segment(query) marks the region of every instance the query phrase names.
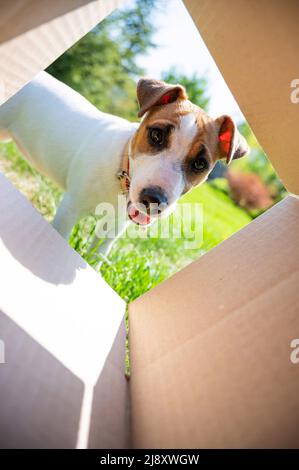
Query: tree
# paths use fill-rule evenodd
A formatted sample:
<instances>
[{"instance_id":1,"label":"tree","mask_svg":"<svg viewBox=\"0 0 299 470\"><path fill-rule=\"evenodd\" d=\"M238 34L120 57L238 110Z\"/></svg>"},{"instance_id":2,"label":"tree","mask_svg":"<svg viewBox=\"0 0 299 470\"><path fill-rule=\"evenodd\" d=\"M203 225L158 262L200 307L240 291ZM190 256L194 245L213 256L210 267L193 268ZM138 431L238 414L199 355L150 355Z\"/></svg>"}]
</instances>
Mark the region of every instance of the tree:
<instances>
[{"instance_id":1,"label":"tree","mask_svg":"<svg viewBox=\"0 0 299 470\"><path fill-rule=\"evenodd\" d=\"M137 66L136 59L140 54L144 54L150 48L155 46L152 40L155 29L151 22L151 16L156 0L136 0L133 8L117 11L104 20L53 63L47 70L51 74L82 94L97 107L104 111L135 121L138 110L136 98L136 89L135 78L144 72Z\"/></svg>"},{"instance_id":2,"label":"tree","mask_svg":"<svg viewBox=\"0 0 299 470\"><path fill-rule=\"evenodd\" d=\"M200 107L206 111L209 103L209 98L206 94L207 82L204 78L200 77L195 73L189 77L183 74L180 74L174 66L168 71L167 71L162 74L162 78L165 82L174 84L179 83L185 87L189 98L192 102Z\"/></svg>"}]
</instances>

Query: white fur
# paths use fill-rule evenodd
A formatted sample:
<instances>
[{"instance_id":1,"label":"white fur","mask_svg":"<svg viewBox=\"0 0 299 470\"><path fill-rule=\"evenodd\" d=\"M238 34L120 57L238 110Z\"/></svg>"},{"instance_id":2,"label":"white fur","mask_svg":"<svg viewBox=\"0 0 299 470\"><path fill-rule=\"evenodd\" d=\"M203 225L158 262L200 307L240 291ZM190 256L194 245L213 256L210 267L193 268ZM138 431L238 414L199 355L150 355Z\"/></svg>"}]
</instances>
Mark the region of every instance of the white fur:
<instances>
[{"instance_id":1,"label":"white fur","mask_svg":"<svg viewBox=\"0 0 299 470\"><path fill-rule=\"evenodd\" d=\"M71 229L80 217L95 213L96 206L103 201L116 205L120 186L115 174L120 170L122 156L127 142L137 129L138 124L129 122L118 117L101 112L78 93L45 72L41 72L27 85L0 108L0 138L13 138L28 161L42 173L49 177L66 192L55 217L54 226L65 238L69 236Z\"/></svg>"},{"instance_id":2,"label":"white fur","mask_svg":"<svg viewBox=\"0 0 299 470\"><path fill-rule=\"evenodd\" d=\"M167 195L169 206L174 205L181 194L185 184L181 168L181 164L190 149L192 142L198 131L196 120L194 113L190 113L181 117L179 126L173 132L171 139L171 146L165 150L153 155L147 155L140 154L131 162L133 173L130 194L133 204L137 204L140 192L146 186L161 186Z\"/></svg>"},{"instance_id":3,"label":"white fur","mask_svg":"<svg viewBox=\"0 0 299 470\"><path fill-rule=\"evenodd\" d=\"M128 142L131 149L131 138L139 127L139 123L133 123L115 116L101 112L78 93L45 72L41 72L27 85L0 108L0 139L13 138L26 158L32 165L59 185L66 192L56 214L53 224L63 237L68 238L73 227L78 220L85 215L94 214L98 204L105 202L114 205L116 217L119 213L117 207L120 184L116 176L122 165L122 158ZM164 213L169 213L180 196L185 184L181 164L188 152L193 139L198 131L195 116L192 112L181 117L179 124L171 134L171 147L155 155L135 155L131 159L131 184L129 198L134 205L138 203L141 190L149 186L161 186L168 197L169 205ZM116 238L126 227L129 221L121 215L117 221L113 220L113 225L117 227ZM109 235L99 250L107 254L113 242L113 238Z\"/></svg>"}]
</instances>

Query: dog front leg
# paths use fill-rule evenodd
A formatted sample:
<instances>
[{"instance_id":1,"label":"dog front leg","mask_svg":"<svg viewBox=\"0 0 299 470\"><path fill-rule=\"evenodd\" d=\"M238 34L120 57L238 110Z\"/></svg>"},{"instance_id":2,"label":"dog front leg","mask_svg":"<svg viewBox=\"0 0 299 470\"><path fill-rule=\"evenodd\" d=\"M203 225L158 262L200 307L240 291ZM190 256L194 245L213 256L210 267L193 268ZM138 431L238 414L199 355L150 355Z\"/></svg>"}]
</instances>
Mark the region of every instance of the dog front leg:
<instances>
[{"instance_id":1,"label":"dog front leg","mask_svg":"<svg viewBox=\"0 0 299 470\"><path fill-rule=\"evenodd\" d=\"M107 258L114 243L116 238L112 233L109 237L107 233L106 238L100 239L95 234L93 241L89 250L88 262L92 262L93 267L98 271L101 267L104 262L108 262Z\"/></svg>"},{"instance_id":2,"label":"dog front leg","mask_svg":"<svg viewBox=\"0 0 299 470\"><path fill-rule=\"evenodd\" d=\"M67 240L69 239L72 229L76 223L78 219L78 213L74 208L72 203L71 198L66 192L56 213L54 220L52 224L55 229L59 232L61 236Z\"/></svg>"},{"instance_id":3,"label":"dog front leg","mask_svg":"<svg viewBox=\"0 0 299 470\"><path fill-rule=\"evenodd\" d=\"M105 238L99 246L98 250L97 251L105 257L107 257L109 254L116 239L116 237L112 237L108 238Z\"/></svg>"},{"instance_id":4,"label":"dog front leg","mask_svg":"<svg viewBox=\"0 0 299 470\"><path fill-rule=\"evenodd\" d=\"M107 232L102 237L97 233L97 229L94 238L89 251L91 254L95 254L99 253L105 257L107 257L115 241L118 237L120 233L115 233L114 227L112 230Z\"/></svg>"},{"instance_id":5,"label":"dog front leg","mask_svg":"<svg viewBox=\"0 0 299 470\"><path fill-rule=\"evenodd\" d=\"M93 241L90 251L91 256L99 254L101 259L100 258L96 265L96 268L99 269L104 261L107 261L107 258L114 244L117 240L125 231L127 227L130 222L121 220L118 220L113 227L117 227L117 230L115 232L114 228L110 231L106 232L103 239L99 238L99 234L97 237L97 229L96 234Z\"/></svg>"}]
</instances>

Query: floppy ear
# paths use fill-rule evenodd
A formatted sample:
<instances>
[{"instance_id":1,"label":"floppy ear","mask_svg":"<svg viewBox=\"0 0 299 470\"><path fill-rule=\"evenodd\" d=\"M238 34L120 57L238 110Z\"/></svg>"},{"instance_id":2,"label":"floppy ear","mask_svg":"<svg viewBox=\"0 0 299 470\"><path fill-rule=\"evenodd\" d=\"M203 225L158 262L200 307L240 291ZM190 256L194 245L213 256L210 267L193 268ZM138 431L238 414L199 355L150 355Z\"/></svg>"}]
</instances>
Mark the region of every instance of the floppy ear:
<instances>
[{"instance_id":1,"label":"floppy ear","mask_svg":"<svg viewBox=\"0 0 299 470\"><path fill-rule=\"evenodd\" d=\"M216 119L216 123L218 127L218 143L220 154L220 158L225 158L228 165L233 159L237 159L243 157L249 153L250 149L245 139L239 132L234 122L230 116L225 115Z\"/></svg>"},{"instance_id":2,"label":"floppy ear","mask_svg":"<svg viewBox=\"0 0 299 470\"><path fill-rule=\"evenodd\" d=\"M165 105L175 101L179 99L188 99L186 91L184 87L178 84L176 85L168 84L162 81L146 78L142 78L138 81L137 88L137 96L140 108L138 115L138 118L142 116L153 106L161 105Z\"/></svg>"}]
</instances>

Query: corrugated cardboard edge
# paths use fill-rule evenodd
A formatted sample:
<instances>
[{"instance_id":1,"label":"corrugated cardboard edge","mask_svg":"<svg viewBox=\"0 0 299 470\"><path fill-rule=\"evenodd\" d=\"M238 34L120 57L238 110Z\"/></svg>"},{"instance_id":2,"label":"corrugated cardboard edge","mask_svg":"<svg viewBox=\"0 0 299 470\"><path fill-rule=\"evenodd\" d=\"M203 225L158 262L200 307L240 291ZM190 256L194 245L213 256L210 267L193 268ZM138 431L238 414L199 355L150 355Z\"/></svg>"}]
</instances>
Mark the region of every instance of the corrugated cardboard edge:
<instances>
[{"instance_id":1,"label":"corrugated cardboard edge","mask_svg":"<svg viewBox=\"0 0 299 470\"><path fill-rule=\"evenodd\" d=\"M19 192L0 174L0 310L0 339L5 343L5 364L0 364L0 447L24 448L67 448L72 447L127 448L130 440L128 387L124 376L125 364L125 303L43 218Z\"/></svg>"},{"instance_id":2,"label":"corrugated cardboard edge","mask_svg":"<svg viewBox=\"0 0 299 470\"><path fill-rule=\"evenodd\" d=\"M40 71L44 69L116 8L121 5L123 0L74 0L55 0L48 2L46 9L44 2L37 0L19 0L15 2L4 0L1 4L1 13L0 26L4 23L0 36L0 55L1 59L0 74L0 104L5 101L29 81Z\"/></svg>"},{"instance_id":3,"label":"corrugated cardboard edge","mask_svg":"<svg viewBox=\"0 0 299 470\"><path fill-rule=\"evenodd\" d=\"M299 275L299 200L293 197L289 197L194 263L129 305L133 445L138 448L182 448L299 447L298 433L299 417L299 366L291 362L290 341L299 336L299 299L298 295Z\"/></svg>"},{"instance_id":4,"label":"corrugated cardboard edge","mask_svg":"<svg viewBox=\"0 0 299 470\"><path fill-rule=\"evenodd\" d=\"M298 68L298 53L299 31L298 25L299 9L299 2L295 0L282 1L278 0L252 2L245 0L240 0L228 3L223 0L183 0L187 7L218 67L258 140L269 157L284 184L291 193L299 194L299 149L298 145L299 103L295 104L291 99L291 93L295 91L291 86L292 80L299 79ZM194 60L200 60L200 58L194 54Z\"/></svg>"}]
</instances>

